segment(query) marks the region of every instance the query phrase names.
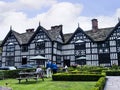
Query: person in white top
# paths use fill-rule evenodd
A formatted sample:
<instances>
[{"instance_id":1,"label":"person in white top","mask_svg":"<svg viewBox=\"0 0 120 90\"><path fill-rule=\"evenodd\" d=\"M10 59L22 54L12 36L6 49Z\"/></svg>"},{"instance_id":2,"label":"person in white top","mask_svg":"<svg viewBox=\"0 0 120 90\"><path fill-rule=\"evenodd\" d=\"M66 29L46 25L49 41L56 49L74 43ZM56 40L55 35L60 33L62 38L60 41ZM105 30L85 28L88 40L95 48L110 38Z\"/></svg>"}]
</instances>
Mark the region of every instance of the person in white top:
<instances>
[{"instance_id":1,"label":"person in white top","mask_svg":"<svg viewBox=\"0 0 120 90\"><path fill-rule=\"evenodd\" d=\"M43 76L43 72L41 66L37 66L36 72L37 74L37 78L40 77L41 77L44 82Z\"/></svg>"},{"instance_id":2,"label":"person in white top","mask_svg":"<svg viewBox=\"0 0 120 90\"><path fill-rule=\"evenodd\" d=\"M64 67L66 72L68 72L68 66L66 64L65 67Z\"/></svg>"}]
</instances>

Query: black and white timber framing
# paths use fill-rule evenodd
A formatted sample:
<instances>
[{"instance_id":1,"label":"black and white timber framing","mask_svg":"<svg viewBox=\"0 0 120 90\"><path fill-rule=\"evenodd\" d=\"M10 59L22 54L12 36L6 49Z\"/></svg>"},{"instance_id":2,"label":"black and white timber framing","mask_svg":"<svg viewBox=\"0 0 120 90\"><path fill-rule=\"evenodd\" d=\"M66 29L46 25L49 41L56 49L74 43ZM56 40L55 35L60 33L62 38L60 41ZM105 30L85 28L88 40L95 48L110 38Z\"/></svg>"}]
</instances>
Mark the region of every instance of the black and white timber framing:
<instances>
[{"instance_id":1,"label":"black and white timber framing","mask_svg":"<svg viewBox=\"0 0 120 90\"><path fill-rule=\"evenodd\" d=\"M114 64L119 65L120 67L120 22L114 27L107 28L103 28L99 29L97 19L93 19L92 22L92 30L86 31L83 30L78 26L74 33L63 34L62 29L62 25L54 26L52 26L50 30L46 30L45 28L40 25L38 27L34 32L34 29L27 29L25 33L18 33L10 29L9 33L7 34L1 45L2 49L1 61L0 62L1 66L18 66L22 64L29 64L34 63L41 64L45 64L45 60L30 60L30 58L39 55L43 56L47 58L53 62L60 66L68 65L69 66L75 64L85 65L98 66L110 66Z\"/></svg>"}]
</instances>

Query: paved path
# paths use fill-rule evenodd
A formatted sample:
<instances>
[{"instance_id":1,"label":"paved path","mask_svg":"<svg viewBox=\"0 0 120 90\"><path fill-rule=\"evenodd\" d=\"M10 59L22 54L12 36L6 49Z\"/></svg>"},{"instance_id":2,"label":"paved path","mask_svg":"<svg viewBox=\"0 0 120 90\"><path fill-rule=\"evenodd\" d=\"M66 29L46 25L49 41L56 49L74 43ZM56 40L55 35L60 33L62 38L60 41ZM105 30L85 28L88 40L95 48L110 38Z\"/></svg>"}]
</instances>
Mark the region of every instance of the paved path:
<instances>
[{"instance_id":1,"label":"paved path","mask_svg":"<svg viewBox=\"0 0 120 90\"><path fill-rule=\"evenodd\" d=\"M107 76L107 78L106 76L107 80L104 90L120 90L120 76Z\"/></svg>"},{"instance_id":2,"label":"paved path","mask_svg":"<svg viewBox=\"0 0 120 90\"><path fill-rule=\"evenodd\" d=\"M1 87L0 85L0 90L12 90L12 89L5 87Z\"/></svg>"}]
</instances>

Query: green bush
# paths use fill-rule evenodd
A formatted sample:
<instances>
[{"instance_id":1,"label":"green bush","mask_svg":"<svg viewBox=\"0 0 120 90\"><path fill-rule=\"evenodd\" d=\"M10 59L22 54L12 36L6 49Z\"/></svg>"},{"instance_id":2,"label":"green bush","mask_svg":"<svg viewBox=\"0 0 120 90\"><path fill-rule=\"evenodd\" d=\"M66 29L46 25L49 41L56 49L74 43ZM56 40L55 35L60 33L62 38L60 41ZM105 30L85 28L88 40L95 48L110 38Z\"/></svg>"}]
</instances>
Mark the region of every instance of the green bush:
<instances>
[{"instance_id":1,"label":"green bush","mask_svg":"<svg viewBox=\"0 0 120 90\"><path fill-rule=\"evenodd\" d=\"M108 71L103 71L105 72L107 76L120 76L120 70L106 70Z\"/></svg>"},{"instance_id":2,"label":"green bush","mask_svg":"<svg viewBox=\"0 0 120 90\"><path fill-rule=\"evenodd\" d=\"M59 73L61 74L55 74L52 76L52 80L57 81L96 81L101 77L105 75L97 74L63 74Z\"/></svg>"},{"instance_id":3,"label":"green bush","mask_svg":"<svg viewBox=\"0 0 120 90\"><path fill-rule=\"evenodd\" d=\"M76 70L72 71L71 72L69 71L70 74L102 74L99 72L95 72L85 71L81 71Z\"/></svg>"},{"instance_id":4,"label":"green bush","mask_svg":"<svg viewBox=\"0 0 120 90\"><path fill-rule=\"evenodd\" d=\"M4 74L1 70L0 73L0 80L4 79Z\"/></svg>"},{"instance_id":5,"label":"green bush","mask_svg":"<svg viewBox=\"0 0 120 90\"><path fill-rule=\"evenodd\" d=\"M113 64L111 68L111 69L115 70L119 69L119 66L115 64Z\"/></svg>"},{"instance_id":6,"label":"green bush","mask_svg":"<svg viewBox=\"0 0 120 90\"><path fill-rule=\"evenodd\" d=\"M19 72L23 71L24 72L29 72L35 70L33 69L19 69L15 70L1 70L1 71L4 75L5 80L7 78L15 78L19 77Z\"/></svg>"},{"instance_id":7,"label":"green bush","mask_svg":"<svg viewBox=\"0 0 120 90\"><path fill-rule=\"evenodd\" d=\"M103 90L103 89L105 85L106 81L105 77L101 77L96 83L95 87L91 89L94 90Z\"/></svg>"}]
</instances>

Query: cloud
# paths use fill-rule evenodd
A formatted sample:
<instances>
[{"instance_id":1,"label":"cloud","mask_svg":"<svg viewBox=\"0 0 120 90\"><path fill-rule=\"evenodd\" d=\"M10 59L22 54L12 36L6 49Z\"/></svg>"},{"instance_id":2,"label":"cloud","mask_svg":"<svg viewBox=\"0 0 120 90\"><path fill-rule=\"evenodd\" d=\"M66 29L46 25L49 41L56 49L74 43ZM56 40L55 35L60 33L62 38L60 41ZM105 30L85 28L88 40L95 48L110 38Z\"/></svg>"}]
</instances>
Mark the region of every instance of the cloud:
<instances>
[{"instance_id":1,"label":"cloud","mask_svg":"<svg viewBox=\"0 0 120 90\"><path fill-rule=\"evenodd\" d=\"M65 2L61 3L59 3L52 6L51 9L47 10L49 11L47 12L39 15L36 17L40 19L42 24L46 26L44 27L48 27L47 28L53 25L62 24L65 26L63 27L69 26L67 27L72 27L72 23L75 23L77 19L77 18L80 14L82 10L83 6L78 4L75 4L75 5L71 3Z\"/></svg>"},{"instance_id":2,"label":"cloud","mask_svg":"<svg viewBox=\"0 0 120 90\"><path fill-rule=\"evenodd\" d=\"M12 2L6 2L3 0L4 1L0 1L0 8L3 8L1 9L0 10L0 12L14 11L15 11L26 10L24 9L29 10L39 10L44 7L49 7L56 3L58 1L54 0L16 0Z\"/></svg>"},{"instance_id":3,"label":"cloud","mask_svg":"<svg viewBox=\"0 0 120 90\"><path fill-rule=\"evenodd\" d=\"M34 28L36 29L39 23L40 20L41 24L41 25L47 29L50 29L51 26L62 24L63 26L63 32L65 33L69 33L74 32L77 28L77 26L79 22L80 26L83 30L90 30L91 28L91 19L96 18L98 19L99 28L102 28L114 26L118 23L117 18L120 14L120 8L119 8L116 10L114 15L108 16L103 16L89 17L81 16L82 11L83 11L85 6L81 4L75 4L67 2L58 2L55 0L17 0L14 2L6 2L0 1L0 8L3 8L1 9L0 10L0 28L1 28L0 32L1 36L0 35L0 40L2 40L6 37L5 36L9 31L10 25L12 25L13 30L17 31L17 32L21 33L25 32L26 29L30 28ZM31 18L29 18L29 16L27 12L21 11L25 8L26 9L33 9L33 11L37 9L41 10L42 7L49 7L49 8L46 12L37 14L37 15Z\"/></svg>"},{"instance_id":4,"label":"cloud","mask_svg":"<svg viewBox=\"0 0 120 90\"><path fill-rule=\"evenodd\" d=\"M41 9L39 8L50 6L56 3L56 0L18 0L16 3L18 4L19 1L19 4L23 6L25 8L30 9L28 8L33 9Z\"/></svg>"}]
</instances>

